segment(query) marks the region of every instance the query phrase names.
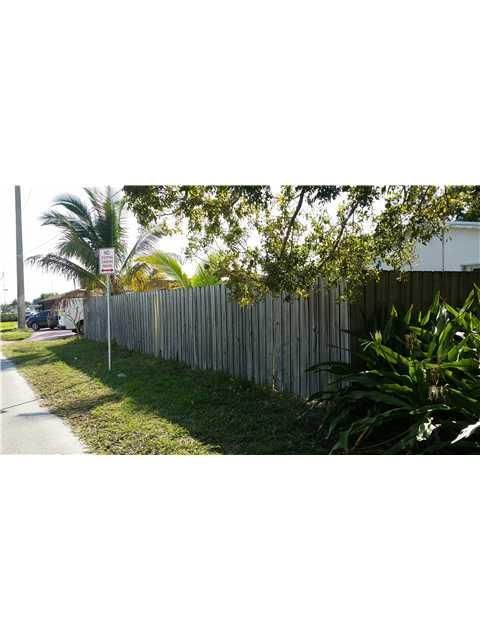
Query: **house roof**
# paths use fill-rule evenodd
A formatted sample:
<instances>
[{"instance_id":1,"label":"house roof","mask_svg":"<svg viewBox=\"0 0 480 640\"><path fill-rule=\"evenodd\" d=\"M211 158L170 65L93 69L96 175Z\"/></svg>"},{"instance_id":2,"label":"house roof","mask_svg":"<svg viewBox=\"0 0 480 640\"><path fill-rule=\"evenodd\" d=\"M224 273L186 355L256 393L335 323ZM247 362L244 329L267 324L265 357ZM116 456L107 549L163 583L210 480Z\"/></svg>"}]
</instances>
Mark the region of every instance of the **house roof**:
<instances>
[{"instance_id":1,"label":"house roof","mask_svg":"<svg viewBox=\"0 0 480 640\"><path fill-rule=\"evenodd\" d=\"M87 294L85 289L76 289L71 291L65 292L58 295L47 298L38 298L33 300L33 304L39 305L40 304L44 304L51 305L62 299L67 298L84 298Z\"/></svg>"},{"instance_id":2,"label":"house roof","mask_svg":"<svg viewBox=\"0 0 480 640\"><path fill-rule=\"evenodd\" d=\"M450 228L454 228L473 229L480 230L480 222L470 221L453 221L448 223L448 227Z\"/></svg>"},{"instance_id":3,"label":"house roof","mask_svg":"<svg viewBox=\"0 0 480 640\"><path fill-rule=\"evenodd\" d=\"M87 293L85 289L76 289L71 291L60 294L56 299L71 298L83 298L87 296Z\"/></svg>"}]
</instances>

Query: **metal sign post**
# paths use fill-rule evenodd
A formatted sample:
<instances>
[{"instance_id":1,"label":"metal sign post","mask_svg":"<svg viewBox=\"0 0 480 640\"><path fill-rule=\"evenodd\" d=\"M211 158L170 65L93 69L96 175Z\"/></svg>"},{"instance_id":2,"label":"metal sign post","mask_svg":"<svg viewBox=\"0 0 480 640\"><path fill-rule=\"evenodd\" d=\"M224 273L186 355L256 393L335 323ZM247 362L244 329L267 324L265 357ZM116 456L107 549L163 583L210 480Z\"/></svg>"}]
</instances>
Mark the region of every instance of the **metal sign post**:
<instances>
[{"instance_id":1,"label":"metal sign post","mask_svg":"<svg viewBox=\"0 0 480 640\"><path fill-rule=\"evenodd\" d=\"M108 353L108 371L111 371L111 332L110 309L110 282L111 276L107 274L107 331Z\"/></svg>"},{"instance_id":2,"label":"metal sign post","mask_svg":"<svg viewBox=\"0 0 480 640\"><path fill-rule=\"evenodd\" d=\"M110 302L111 276L114 274L115 253L113 248L104 248L99 250L99 273L107 275L107 332L108 354L108 371L111 371L111 325Z\"/></svg>"}]
</instances>

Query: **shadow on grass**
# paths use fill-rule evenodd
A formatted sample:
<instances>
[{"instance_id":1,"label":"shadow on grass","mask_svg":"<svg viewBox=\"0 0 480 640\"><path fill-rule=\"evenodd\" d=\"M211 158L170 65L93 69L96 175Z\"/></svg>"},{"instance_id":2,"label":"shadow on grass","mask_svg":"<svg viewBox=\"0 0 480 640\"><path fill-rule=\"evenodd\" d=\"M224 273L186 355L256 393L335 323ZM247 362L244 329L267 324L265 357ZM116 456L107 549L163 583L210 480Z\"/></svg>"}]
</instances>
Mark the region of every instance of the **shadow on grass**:
<instances>
[{"instance_id":1,"label":"shadow on grass","mask_svg":"<svg viewBox=\"0 0 480 640\"><path fill-rule=\"evenodd\" d=\"M122 397L121 395L112 391L104 394L98 397L92 398L77 399L69 402L62 401L61 404L56 405L56 413L66 417L71 417L77 414L81 415L85 412L106 404L119 401Z\"/></svg>"},{"instance_id":2,"label":"shadow on grass","mask_svg":"<svg viewBox=\"0 0 480 640\"><path fill-rule=\"evenodd\" d=\"M204 453L208 451L229 454L304 454L325 453L320 444L316 426L301 418L305 405L298 399L216 372L193 369L174 361L166 361L113 346L112 353L113 371L108 373L106 366L106 348L104 344L77 339L66 342L43 344L42 354L29 352L12 357L18 367L47 365L62 362L88 377L88 381L71 385L72 398L57 402L47 394L47 401L53 400L53 410L68 418L95 410L97 418L95 426L89 425L88 437L95 440L101 429L109 429L114 443L110 448L98 445L96 451L117 453ZM75 398L75 387L83 384L99 386L99 395L85 398ZM132 438L131 449L118 450L118 429L124 430L125 438ZM202 450L195 450L195 446L184 442L187 436L204 446ZM103 414L97 410L101 403L105 405ZM67 382L57 393L63 393L68 387ZM118 427L117 431L109 425L115 420ZM103 385L107 385L111 392L106 393Z\"/></svg>"}]
</instances>

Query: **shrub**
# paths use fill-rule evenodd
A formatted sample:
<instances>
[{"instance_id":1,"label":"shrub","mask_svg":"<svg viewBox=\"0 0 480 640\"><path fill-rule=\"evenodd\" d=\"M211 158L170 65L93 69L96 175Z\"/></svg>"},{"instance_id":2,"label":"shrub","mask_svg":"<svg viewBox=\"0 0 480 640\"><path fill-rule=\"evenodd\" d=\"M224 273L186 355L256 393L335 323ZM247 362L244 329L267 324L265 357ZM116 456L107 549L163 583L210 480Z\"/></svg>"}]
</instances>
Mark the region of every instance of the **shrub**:
<instances>
[{"instance_id":1,"label":"shrub","mask_svg":"<svg viewBox=\"0 0 480 640\"><path fill-rule=\"evenodd\" d=\"M382 331L377 331L367 339L360 340L359 365L346 365L342 363L330 363L326 366L318 365L311 370L327 369L336 380L328 390L312 396L314 406L320 407L320 432L330 452L357 453L480 453L480 290L476 286L460 309L453 308L437 295L429 309L413 316L412 308L401 317L394 306Z\"/></svg>"},{"instance_id":2,"label":"shrub","mask_svg":"<svg viewBox=\"0 0 480 640\"><path fill-rule=\"evenodd\" d=\"M15 312L2 312L0 315L0 321L3 322L10 322L17 321L17 313Z\"/></svg>"}]
</instances>

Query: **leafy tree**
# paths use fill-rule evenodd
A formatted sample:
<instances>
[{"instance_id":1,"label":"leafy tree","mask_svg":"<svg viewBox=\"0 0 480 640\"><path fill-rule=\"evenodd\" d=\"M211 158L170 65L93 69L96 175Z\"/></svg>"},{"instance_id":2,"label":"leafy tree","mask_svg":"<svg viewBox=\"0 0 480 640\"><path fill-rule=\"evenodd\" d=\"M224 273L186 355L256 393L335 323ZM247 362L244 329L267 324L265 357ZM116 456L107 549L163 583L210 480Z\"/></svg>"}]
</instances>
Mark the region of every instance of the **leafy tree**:
<instances>
[{"instance_id":1,"label":"leafy tree","mask_svg":"<svg viewBox=\"0 0 480 640\"><path fill-rule=\"evenodd\" d=\"M480 188L479 184L474 186L452 186L448 188L448 196L452 199L455 209L453 215L454 218L460 221L469 221L480 222Z\"/></svg>"},{"instance_id":2,"label":"leafy tree","mask_svg":"<svg viewBox=\"0 0 480 640\"><path fill-rule=\"evenodd\" d=\"M144 290L150 288L151 284L144 265L136 261L137 257L151 252L160 233L158 229L144 230L139 236L131 249L127 247L126 236L127 232L125 223L126 211L124 199L113 193L111 188L107 187L104 192L94 189L85 189L87 203L75 195L68 194L60 195L54 200L51 208L42 215L42 224L56 228L61 234L55 253L32 256L27 260L47 270L58 273L78 282L82 288L103 290L106 286L106 277L98 274L98 257L100 248L114 247L116 260L116 272L112 279L112 291L117 292L128 290Z\"/></svg>"},{"instance_id":3,"label":"leafy tree","mask_svg":"<svg viewBox=\"0 0 480 640\"><path fill-rule=\"evenodd\" d=\"M390 186L283 186L275 195L269 186L164 186L124 187L127 202L141 224L159 223L164 233L185 232L189 242L187 255L219 246L218 267L236 298L243 303L252 302L270 292L276 295L284 292L305 296L320 276L329 284L344 280L348 294L353 295L359 286L386 266L399 269L413 259L416 242L426 243L432 236L440 233L449 219L467 210L468 193L462 188L394 185Z\"/></svg>"},{"instance_id":4,"label":"leafy tree","mask_svg":"<svg viewBox=\"0 0 480 640\"><path fill-rule=\"evenodd\" d=\"M51 297L56 297L59 295L58 292L51 292L49 293L41 293L36 300L36 301L40 301L44 299L53 298Z\"/></svg>"},{"instance_id":5,"label":"leafy tree","mask_svg":"<svg viewBox=\"0 0 480 640\"><path fill-rule=\"evenodd\" d=\"M150 255L139 259L142 263L151 267L153 278L164 280L167 283L173 288L184 288L216 285L220 283L220 277L217 275L215 267L215 256L210 256L207 261L197 266L196 272L191 276L187 274L179 257L173 254L160 251L156 251Z\"/></svg>"},{"instance_id":6,"label":"leafy tree","mask_svg":"<svg viewBox=\"0 0 480 640\"><path fill-rule=\"evenodd\" d=\"M4 313L13 312L17 313L17 299L15 298L9 303L4 303L0 305L0 310ZM31 304L29 301L25 300L25 305L26 307L30 305Z\"/></svg>"},{"instance_id":7,"label":"leafy tree","mask_svg":"<svg viewBox=\"0 0 480 640\"><path fill-rule=\"evenodd\" d=\"M13 309L17 310L16 309L17 305L17 299L15 298L9 303L5 303L1 305L1 309L3 312L7 312Z\"/></svg>"}]
</instances>

